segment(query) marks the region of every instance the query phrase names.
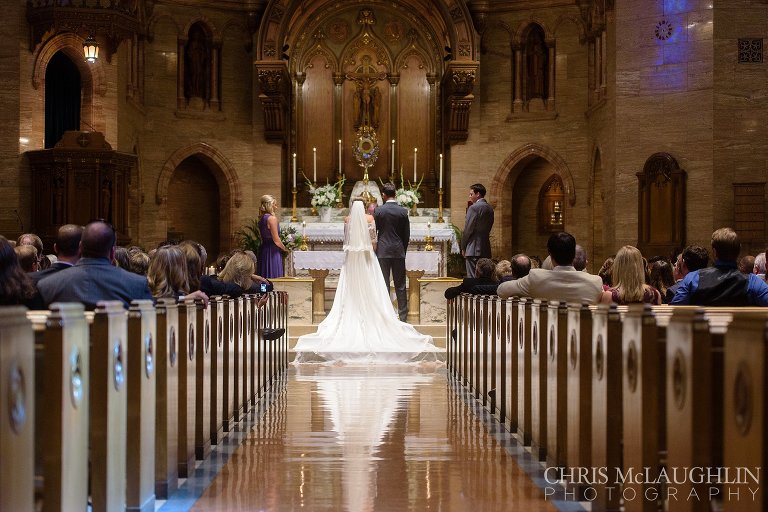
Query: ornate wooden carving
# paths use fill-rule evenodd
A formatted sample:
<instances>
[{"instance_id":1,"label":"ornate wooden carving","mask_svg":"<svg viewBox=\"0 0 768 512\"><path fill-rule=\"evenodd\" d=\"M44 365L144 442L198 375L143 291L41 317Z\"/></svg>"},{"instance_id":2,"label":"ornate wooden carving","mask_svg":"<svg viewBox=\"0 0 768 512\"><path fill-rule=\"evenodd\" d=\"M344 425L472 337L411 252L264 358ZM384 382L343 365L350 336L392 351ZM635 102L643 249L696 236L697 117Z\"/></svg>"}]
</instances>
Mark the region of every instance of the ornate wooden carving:
<instances>
[{"instance_id":1,"label":"ornate wooden carving","mask_svg":"<svg viewBox=\"0 0 768 512\"><path fill-rule=\"evenodd\" d=\"M661 152L648 157L642 171L636 174L639 180L638 199L638 247L645 256L666 255L685 246L685 234L686 196L685 192L686 174L670 154Z\"/></svg>"},{"instance_id":2,"label":"ornate wooden carving","mask_svg":"<svg viewBox=\"0 0 768 512\"><path fill-rule=\"evenodd\" d=\"M276 142L287 141L289 136L289 124L291 89L291 83L286 64L280 61L257 61L255 65L260 89L259 98L264 109L265 136L266 140Z\"/></svg>"},{"instance_id":3,"label":"ornate wooden carving","mask_svg":"<svg viewBox=\"0 0 768 512\"><path fill-rule=\"evenodd\" d=\"M32 230L40 235L46 245L53 243L59 226L67 223L84 224L96 218L103 218L112 224L117 234L118 244L123 245L130 243L131 238L129 220L128 192L131 172L138 162L135 155L114 151L100 132L83 132L71 131L65 133L63 138L53 149L30 151L26 153L30 163L33 187L32 208Z\"/></svg>"},{"instance_id":4,"label":"ornate wooden carving","mask_svg":"<svg viewBox=\"0 0 768 512\"><path fill-rule=\"evenodd\" d=\"M30 27L30 49L36 47L50 30L55 33L70 32L85 34L100 34L107 40L106 56L109 61L122 41L141 34L141 9L138 1L121 0L109 2L108 6L104 6L102 0L79 0L75 2L68 0L27 0L27 17Z\"/></svg>"},{"instance_id":5,"label":"ornate wooden carving","mask_svg":"<svg viewBox=\"0 0 768 512\"><path fill-rule=\"evenodd\" d=\"M445 132L449 141L464 141L468 138L469 114L474 97L472 93L480 62L453 61L449 64L443 79L445 123Z\"/></svg>"}]
</instances>

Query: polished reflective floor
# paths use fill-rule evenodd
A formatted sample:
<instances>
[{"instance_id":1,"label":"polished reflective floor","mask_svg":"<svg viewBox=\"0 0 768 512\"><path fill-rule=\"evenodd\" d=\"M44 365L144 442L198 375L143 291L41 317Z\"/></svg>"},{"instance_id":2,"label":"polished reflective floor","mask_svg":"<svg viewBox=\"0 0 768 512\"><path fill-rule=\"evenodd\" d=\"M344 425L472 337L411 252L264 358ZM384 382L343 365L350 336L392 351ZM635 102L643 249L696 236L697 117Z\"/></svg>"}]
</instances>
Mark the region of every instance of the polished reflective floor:
<instances>
[{"instance_id":1,"label":"polished reflective floor","mask_svg":"<svg viewBox=\"0 0 768 512\"><path fill-rule=\"evenodd\" d=\"M402 367L340 367L306 366L292 369L262 410L257 410L245 432L235 434L212 455L225 463L214 470L204 484L189 479L188 487L200 487L197 494L187 489L187 507L172 499L159 509L165 510L228 511L429 511L523 511L556 510L521 467L504 440L489 430L461 389L447 378L445 368Z\"/></svg>"}]
</instances>

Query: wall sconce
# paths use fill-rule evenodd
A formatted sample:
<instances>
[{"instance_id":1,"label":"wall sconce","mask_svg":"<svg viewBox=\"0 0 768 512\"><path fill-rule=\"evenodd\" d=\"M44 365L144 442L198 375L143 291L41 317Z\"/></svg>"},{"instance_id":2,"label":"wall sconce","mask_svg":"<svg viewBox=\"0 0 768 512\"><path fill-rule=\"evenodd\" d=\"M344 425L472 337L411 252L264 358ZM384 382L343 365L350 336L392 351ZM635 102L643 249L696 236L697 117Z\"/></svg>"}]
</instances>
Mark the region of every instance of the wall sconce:
<instances>
[{"instance_id":1,"label":"wall sconce","mask_svg":"<svg viewBox=\"0 0 768 512\"><path fill-rule=\"evenodd\" d=\"M99 50L99 45L92 33L90 34L83 44L84 57L86 61L92 64L98 60Z\"/></svg>"}]
</instances>

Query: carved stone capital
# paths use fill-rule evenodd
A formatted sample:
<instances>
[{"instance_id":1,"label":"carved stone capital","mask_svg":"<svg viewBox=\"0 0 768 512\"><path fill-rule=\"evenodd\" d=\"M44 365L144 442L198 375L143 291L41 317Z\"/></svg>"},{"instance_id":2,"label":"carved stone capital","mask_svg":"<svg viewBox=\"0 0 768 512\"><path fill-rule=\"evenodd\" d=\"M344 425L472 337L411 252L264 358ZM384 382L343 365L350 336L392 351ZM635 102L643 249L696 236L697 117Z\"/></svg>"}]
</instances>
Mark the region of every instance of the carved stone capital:
<instances>
[{"instance_id":1,"label":"carved stone capital","mask_svg":"<svg viewBox=\"0 0 768 512\"><path fill-rule=\"evenodd\" d=\"M265 139L269 141L282 142L289 136L288 132L290 107L291 85L286 63L282 61L257 61L255 65L259 89L259 99L264 110L265 132Z\"/></svg>"},{"instance_id":2,"label":"carved stone capital","mask_svg":"<svg viewBox=\"0 0 768 512\"><path fill-rule=\"evenodd\" d=\"M479 62L473 61L455 61L449 63L442 81L444 109L445 131L449 141L462 141L468 138L469 115L474 98L472 94L479 67Z\"/></svg>"}]
</instances>

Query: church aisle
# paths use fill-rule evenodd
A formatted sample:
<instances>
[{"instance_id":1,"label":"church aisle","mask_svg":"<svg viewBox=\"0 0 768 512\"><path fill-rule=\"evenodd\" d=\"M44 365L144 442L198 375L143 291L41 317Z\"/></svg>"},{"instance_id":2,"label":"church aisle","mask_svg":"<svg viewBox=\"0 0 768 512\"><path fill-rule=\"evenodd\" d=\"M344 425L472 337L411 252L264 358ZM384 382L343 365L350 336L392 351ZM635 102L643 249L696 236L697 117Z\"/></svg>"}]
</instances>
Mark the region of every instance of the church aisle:
<instances>
[{"instance_id":1,"label":"church aisle","mask_svg":"<svg viewBox=\"0 0 768 512\"><path fill-rule=\"evenodd\" d=\"M447 381L445 369L410 367L337 367L305 366L289 370L289 376L263 414L251 420L252 428L207 489L191 509L197 511L383 511L430 510L461 511L534 511L555 509L514 460L498 435L491 434L452 382ZM175 496L159 510L187 510ZM187 482L190 487L201 487L193 478ZM188 501L192 490L186 491Z\"/></svg>"}]
</instances>

